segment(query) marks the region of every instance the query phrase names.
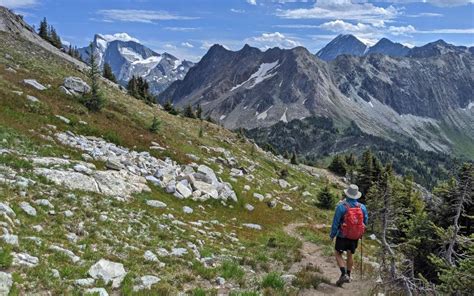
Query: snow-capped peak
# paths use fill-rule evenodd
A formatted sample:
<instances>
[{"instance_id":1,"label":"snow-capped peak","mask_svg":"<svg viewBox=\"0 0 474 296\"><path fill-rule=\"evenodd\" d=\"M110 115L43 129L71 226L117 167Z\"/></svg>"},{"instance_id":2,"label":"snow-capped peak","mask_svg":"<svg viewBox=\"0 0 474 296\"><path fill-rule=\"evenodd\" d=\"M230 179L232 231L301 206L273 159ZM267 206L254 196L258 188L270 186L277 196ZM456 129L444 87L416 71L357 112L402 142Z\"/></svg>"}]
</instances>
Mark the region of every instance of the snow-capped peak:
<instances>
[{"instance_id":1,"label":"snow-capped peak","mask_svg":"<svg viewBox=\"0 0 474 296\"><path fill-rule=\"evenodd\" d=\"M108 42L117 41L115 40L127 42L130 41L131 41L139 43L139 40L133 37L132 37L126 33L116 33L112 35L108 34L98 34L101 38Z\"/></svg>"}]
</instances>

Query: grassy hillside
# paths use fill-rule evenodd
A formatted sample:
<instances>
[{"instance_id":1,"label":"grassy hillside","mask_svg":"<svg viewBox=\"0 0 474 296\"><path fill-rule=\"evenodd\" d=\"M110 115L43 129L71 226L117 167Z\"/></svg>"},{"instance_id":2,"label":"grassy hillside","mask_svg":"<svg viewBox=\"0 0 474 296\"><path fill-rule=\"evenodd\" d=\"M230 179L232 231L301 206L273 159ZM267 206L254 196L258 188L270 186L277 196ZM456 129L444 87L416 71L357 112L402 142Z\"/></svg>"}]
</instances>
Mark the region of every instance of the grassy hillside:
<instances>
[{"instance_id":1,"label":"grassy hillside","mask_svg":"<svg viewBox=\"0 0 474 296\"><path fill-rule=\"evenodd\" d=\"M110 292L127 295L175 295L180 290L196 295L213 295L217 293L235 291L235 295L250 295L259 294L266 290L270 293L295 294L299 288L288 284L283 287L271 284L273 275L267 277L268 272L276 272L277 277L288 273L292 264L300 260L301 242L283 231L283 226L295 222L322 224L330 222L331 212L315 208L316 195L325 182L325 178L311 175L301 168L293 166L262 151L250 142L229 131L209 123L172 115L132 98L112 84L102 81L101 88L107 101L104 109L98 113L89 113L77 100L58 91L66 76L77 76L87 81L86 76L74 66L37 46L0 32L0 152L0 177L7 179L13 176L17 181L11 183L0 181L0 201L13 209L15 215L1 217L4 239L6 234L18 236L18 244L10 244L0 239L0 269L13 275L12 295L43 293L79 295L90 287L103 287ZM55 138L55 134L62 131L70 131L77 135L101 137L107 141L138 151L149 151L152 156L161 159L169 158L183 165L195 162L208 165L225 181L230 182L239 201L223 203L216 201L196 202L189 199L181 200L148 182L151 192L136 193L129 201L121 201L96 193L79 190L70 190L34 173L36 165L31 161L32 157L42 158L51 157L69 160L64 169L70 169L69 165L84 161L82 151L60 144ZM109 284L97 280L88 287L82 287L74 281L89 277L88 269L101 258L123 264L127 274L120 287L114 290ZM246 169L255 166L251 177L230 177L231 168L214 161L223 153L205 147L226 149L236 160L239 167ZM161 263L146 261L143 254L148 250L158 253L158 248L184 248L188 252L182 256L158 256ZM330 254L331 247L327 238L328 229L303 228L304 235L313 238ZM133 287L143 275L154 275L162 280L146 292L133 292ZM35 267L18 266L15 262L15 254L26 253L39 259ZM23 83L23 79L35 79L49 88L41 91ZM155 116L162 122L159 133L152 133L147 130ZM287 188L280 187L277 182L282 169L288 169ZM22 202L29 202L36 210L36 216L27 215L20 207ZM152 199L167 203L167 208L159 209L148 206L145 201ZM50 248L55 245L70 251L81 259L74 263L66 253ZM244 222L261 225L261 231L244 227ZM97 170L106 170L104 162L92 160ZM153 141L164 147L165 151L150 149ZM267 196L263 203L255 199L254 192ZM34 202L44 198L52 204L48 207ZM199 260L193 252L193 244L202 257L211 259ZM183 205L194 209L193 214L184 214ZM33 103L27 99L27 95L36 97L40 103ZM217 277L225 278L225 284L216 285ZM274 209L266 205L271 200L278 202ZM338 195L341 191L335 184L330 189ZM22 177L30 180L28 186L22 186ZM252 205L254 210L250 211L245 208L246 203ZM67 118L71 122L65 123L57 115ZM202 127L203 136L198 135Z\"/></svg>"}]
</instances>

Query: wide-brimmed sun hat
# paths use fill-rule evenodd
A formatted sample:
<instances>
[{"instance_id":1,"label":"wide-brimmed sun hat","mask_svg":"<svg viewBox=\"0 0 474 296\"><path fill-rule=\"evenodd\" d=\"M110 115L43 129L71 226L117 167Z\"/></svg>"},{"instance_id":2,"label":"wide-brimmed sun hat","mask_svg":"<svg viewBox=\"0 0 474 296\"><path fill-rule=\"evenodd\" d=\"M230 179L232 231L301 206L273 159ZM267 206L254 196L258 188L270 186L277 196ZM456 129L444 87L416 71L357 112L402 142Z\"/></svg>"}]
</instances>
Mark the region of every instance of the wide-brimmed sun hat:
<instances>
[{"instance_id":1,"label":"wide-brimmed sun hat","mask_svg":"<svg viewBox=\"0 0 474 296\"><path fill-rule=\"evenodd\" d=\"M354 184L350 184L348 188L344 190L345 195L350 198L353 199L358 199L360 198L362 194L359 190L358 186Z\"/></svg>"}]
</instances>

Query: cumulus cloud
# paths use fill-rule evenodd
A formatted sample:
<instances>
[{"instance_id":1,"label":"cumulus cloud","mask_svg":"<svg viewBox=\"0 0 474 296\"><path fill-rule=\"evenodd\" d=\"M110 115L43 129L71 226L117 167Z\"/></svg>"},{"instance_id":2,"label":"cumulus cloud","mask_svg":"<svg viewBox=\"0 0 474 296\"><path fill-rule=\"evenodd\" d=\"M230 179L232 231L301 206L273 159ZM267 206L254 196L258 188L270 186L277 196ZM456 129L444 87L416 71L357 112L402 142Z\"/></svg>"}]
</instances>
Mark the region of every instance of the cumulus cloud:
<instances>
[{"instance_id":1,"label":"cumulus cloud","mask_svg":"<svg viewBox=\"0 0 474 296\"><path fill-rule=\"evenodd\" d=\"M301 45L299 42L292 39L279 32L272 33L263 33L262 35L249 38L246 39L246 42L263 50L275 47L286 48L293 48Z\"/></svg>"},{"instance_id":2,"label":"cumulus cloud","mask_svg":"<svg viewBox=\"0 0 474 296\"><path fill-rule=\"evenodd\" d=\"M195 31L199 29L200 28L194 27L164 27L165 30L173 31L178 32L186 32Z\"/></svg>"},{"instance_id":3,"label":"cumulus cloud","mask_svg":"<svg viewBox=\"0 0 474 296\"><path fill-rule=\"evenodd\" d=\"M245 13L245 10L241 9L237 9L231 8L230 11L234 13Z\"/></svg>"},{"instance_id":4,"label":"cumulus cloud","mask_svg":"<svg viewBox=\"0 0 474 296\"><path fill-rule=\"evenodd\" d=\"M11 9L20 8L24 8L33 6L38 4L38 1L36 0L0 0L0 6L4 6Z\"/></svg>"},{"instance_id":5,"label":"cumulus cloud","mask_svg":"<svg viewBox=\"0 0 474 296\"><path fill-rule=\"evenodd\" d=\"M364 22L377 22L391 20L397 17L401 12L399 9L392 6L384 7L377 6L371 3L353 2L349 0L319 0L310 8L303 8L283 10L277 10L277 16L288 19L330 19L353 20Z\"/></svg>"},{"instance_id":6,"label":"cumulus cloud","mask_svg":"<svg viewBox=\"0 0 474 296\"><path fill-rule=\"evenodd\" d=\"M180 44L184 47L190 48L194 48L194 47L191 43L187 42L183 42Z\"/></svg>"},{"instance_id":7,"label":"cumulus cloud","mask_svg":"<svg viewBox=\"0 0 474 296\"><path fill-rule=\"evenodd\" d=\"M474 3L474 0L383 0L379 2L400 3L400 4L413 3L425 3L440 7L451 7L462 6Z\"/></svg>"},{"instance_id":8,"label":"cumulus cloud","mask_svg":"<svg viewBox=\"0 0 474 296\"><path fill-rule=\"evenodd\" d=\"M247 0L247 4L248 3L252 5L256 5L256 3L257 5L256 0Z\"/></svg>"},{"instance_id":9,"label":"cumulus cloud","mask_svg":"<svg viewBox=\"0 0 474 296\"><path fill-rule=\"evenodd\" d=\"M99 10L97 13L102 16L104 21L138 22L141 23L152 23L157 21L178 20L187 20L196 19L196 17L183 16L170 13L166 11L140 10L120 9L111 9L107 10Z\"/></svg>"}]
</instances>

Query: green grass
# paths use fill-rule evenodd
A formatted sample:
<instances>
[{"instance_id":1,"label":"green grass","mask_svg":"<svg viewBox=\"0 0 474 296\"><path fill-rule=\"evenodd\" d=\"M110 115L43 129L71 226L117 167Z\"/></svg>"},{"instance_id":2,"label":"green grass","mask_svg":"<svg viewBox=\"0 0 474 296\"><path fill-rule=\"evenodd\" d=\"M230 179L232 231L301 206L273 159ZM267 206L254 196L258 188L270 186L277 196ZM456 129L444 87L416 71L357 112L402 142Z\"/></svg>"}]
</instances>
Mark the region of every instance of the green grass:
<instances>
[{"instance_id":1,"label":"green grass","mask_svg":"<svg viewBox=\"0 0 474 296\"><path fill-rule=\"evenodd\" d=\"M13 258L11 254L11 247L9 246L4 246L0 248L0 268L4 269L8 269L11 266Z\"/></svg>"},{"instance_id":2,"label":"green grass","mask_svg":"<svg viewBox=\"0 0 474 296\"><path fill-rule=\"evenodd\" d=\"M224 279L229 280L241 280L245 275L245 271L241 268L239 264L233 261L227 260L222 263L222 265L220 269L220 274Z\"/></svg>"},{"instance_id":3,"label":"green grass","mask_svg":"<svg viewBox=\"0 0 474 296\"><path fill-rule=\"evenodd\" d=\"M264 288L271 288L275 289L280 290L284 288L285 284L284 280L282 279L279 273L275 272L270 272L272 273L268 273L263 279L261 285Z\"/></svg>"}]
</instances>

